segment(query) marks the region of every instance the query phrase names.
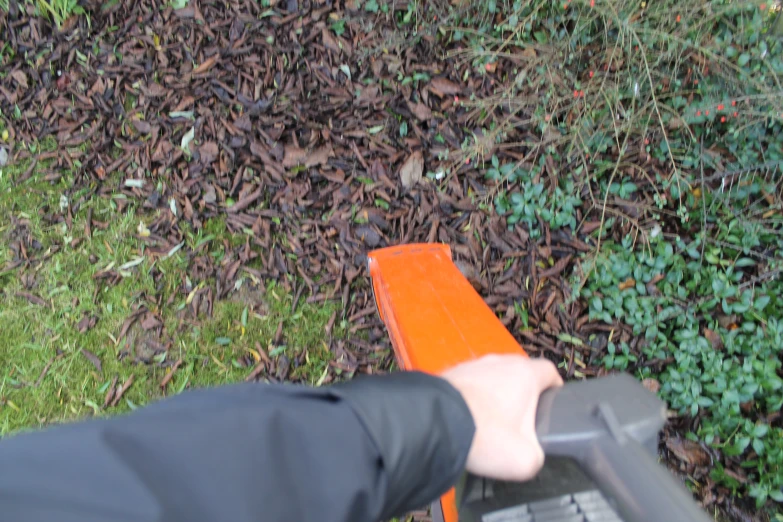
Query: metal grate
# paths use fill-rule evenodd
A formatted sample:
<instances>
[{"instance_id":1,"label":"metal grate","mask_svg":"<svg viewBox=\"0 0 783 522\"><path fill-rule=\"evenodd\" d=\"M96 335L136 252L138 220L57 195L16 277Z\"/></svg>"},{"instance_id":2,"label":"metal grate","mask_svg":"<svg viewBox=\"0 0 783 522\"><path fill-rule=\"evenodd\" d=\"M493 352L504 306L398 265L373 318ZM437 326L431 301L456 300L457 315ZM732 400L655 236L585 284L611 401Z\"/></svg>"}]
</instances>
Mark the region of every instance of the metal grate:
<instances>
[{"instance_id":1,"label":"metal grate","mask_svg":"<svg viewBox=\"0 0 783 522\"><path fill-rule=\"evenodd\" d=\"M621 518L615 512L600 491L596 490L555 497L555 498L518 505L484 514L481 519L482 522L622 522Z\"/></svg>"}]
</instances>

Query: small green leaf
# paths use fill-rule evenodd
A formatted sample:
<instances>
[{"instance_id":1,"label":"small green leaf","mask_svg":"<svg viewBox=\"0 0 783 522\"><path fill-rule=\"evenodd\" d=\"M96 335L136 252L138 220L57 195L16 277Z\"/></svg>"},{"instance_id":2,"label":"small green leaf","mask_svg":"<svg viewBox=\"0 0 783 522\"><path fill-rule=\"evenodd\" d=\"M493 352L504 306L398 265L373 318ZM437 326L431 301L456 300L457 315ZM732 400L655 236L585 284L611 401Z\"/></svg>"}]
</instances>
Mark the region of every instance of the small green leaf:
<instances>
[{"instance_id":1,"label":"small green leaf","mask_svg":"<svg viewBox=\"0 0 783 522\"><path fill-rule=\"evenodd\" d=\"M271 357L276 357L280 355L285 352L286 346L284 345L276 347L274 349L270 350L269 355Z\"/></svg>"},{"instance_id":2,"label":"small green leaf","mask_svg":"<svg viewBox=\"0 0 783 522\"><path fill-rule=\"evenodd\" d=\"M744 53L739 56L738 63L741 67L747 65L750 60L750 56L748 53Z\"/></svg>"},{"instance_id":3,"label":"small green leaf","mask_svg":"<svg viewBox=\"0 0 783 522\"><path fill-rule=\"evenodd\" d=\"M231 339L227 337L217 337L215 340L216 343L222 346L225 346L230 344L231 343Z\"/></svg>"}]
</instances>

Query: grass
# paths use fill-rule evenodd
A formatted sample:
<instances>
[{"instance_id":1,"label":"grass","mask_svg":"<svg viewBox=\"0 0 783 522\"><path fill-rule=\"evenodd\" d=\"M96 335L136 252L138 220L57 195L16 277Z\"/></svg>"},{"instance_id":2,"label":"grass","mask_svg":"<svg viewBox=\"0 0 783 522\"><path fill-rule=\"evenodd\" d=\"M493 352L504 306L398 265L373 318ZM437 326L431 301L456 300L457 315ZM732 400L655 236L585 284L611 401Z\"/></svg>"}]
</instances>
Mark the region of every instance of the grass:
<instances>
[{"instance_id":1,"label":"grass","mask_svg":"<svg viewBox=\"0 0 783 522\"><path fill-rule=\"evenodd\" d=\"M185 285L188 247L205 239L210 254L222 256L223 240L232 241L223 220L211 219L200 233L188 235L190 244L169 258L152 262L148 259L123 271L124 277L114 286L104 284L93 276L110 266L119 267L142 257L142 241L135 236L140 222L150 222L155 216L139 214L131 205L123 214L116 214L114 199L90 198L73 217L72 226L46 223L45 213L67 203L70 183L68 174L54 186L40 180L47 163L42 162L27 182L18 187L13 180L29 167L23 163L3 169L0 179L0 233L6 246L0 250L0 267L11 261L10 240L27 234L41 245L29 254L34 260L49 255L47 261L0 273L0 296L5 304L0 309L0 436L57 422L126 412L169 394L178 393L188 388L217 385L245 380L259 356L258 345L274 359L285 354L291 358L304 352L304 364L291 370L291 378L316 385L323 376L331 355L324 341L324 328L337 308L331 304L315 306L302 302L292 311L293 297L275 282L244 280L228 299L216 302L212 318L184 319L183 312L189 293ZM164 334L172 343L166 353L157 354L149 364L133 363L134 348L118 338L124 320L140 306L145 306L162 318ZM132 375L135 380L116 407L103 408L104 397L113 378L122 384ZM85 237L86 214L91 208L94 221L108 223L105 229L93 226L92 237ZM164 392L159 386L173 361L183 360ZM128 337L138 346L145 337L141 327L133 326ZM284 346L270 346L281 321L283 325ZM82 333L77 328L83 318L96 317L95 326ZM45 306L29 302L21 293L31 293L45 301ZM100 372L81 350L86 349L102 363ZM211 281L194 281L192 286L215 284ZM334 335L342 335L340 325L336 325Z\"/></svg>"}]
</instances>

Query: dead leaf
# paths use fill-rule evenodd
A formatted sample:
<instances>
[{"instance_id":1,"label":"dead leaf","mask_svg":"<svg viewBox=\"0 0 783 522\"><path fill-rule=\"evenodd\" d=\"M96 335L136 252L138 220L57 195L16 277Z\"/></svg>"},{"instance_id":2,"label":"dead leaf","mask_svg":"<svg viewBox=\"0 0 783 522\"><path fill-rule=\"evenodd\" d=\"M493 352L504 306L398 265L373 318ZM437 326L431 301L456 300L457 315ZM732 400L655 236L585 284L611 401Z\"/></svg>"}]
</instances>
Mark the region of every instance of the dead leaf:
<instances>
[{"instance_id":1,"label":"dead leaf","mask_svg":"<svg viewBox=\"0 0 783 522\"><path fill-rule=\"evenodd\" d=\"M80 351L85 358L93 364L98 372L102 374L102 364L99 358L92 352L84 348L83 347Z\"/></svg>"},{"instance_id":2,"label":"dead leaf","mask_svg":"<svg viewBox=\"0 0 783 522\"><path fill-rule=\"evenodd\" d=\"M476 291L480 291L482 289L481 278L479 272L473 264L460 260L453 262L457 268L473 287Z\"/></svg>"},{"instance_id":3,"label":"dead leaf","mask_svg":"<svg viewBox=\"0 0 783 522\"><path fill-rule=\"evenodd\" d=\"M286 145L284 149L285 150L284 157L282 162L283 166L287 168L291 168L296 166L301 165L303 159L307 156L307 152L303 149L294 146L290 146Z\"/></svg>"},{"instance_id":4,"label":"dead leaf","mask_svg":"<svg viewBox=\"0 0 783 522\"><path fill-rule=\"evenodd\" d=\"M624 290L632 288L636 285L636 281L632 278L628 278L623 282L618 285L619 290Z\"/></svg>"},{"instance_id":5,"label":"dead leaf","mask_svg":"<svg viewBox=\"0 0 783 522\"><path fill-rule=\"evenodd\" d=\"M162 97L166 95L169 91L163 86L157 83L151 83L146 88L142 88L142 90L147 96L152 97Z\"/></svg>"},{"instance_id":6,"label":"dead leaf","mask_svg":"<svg viewBox=\"0 0 783 522\"><path fill-rule=\"evenodd\" d=\"M419 102L419 103L408 102L409 109L414 116L421 121L426 121L432 119L432 113L431 109L424 104Z\"/></svg>"},{"instance_id":7,"label":"dead leaf","mask_svg":"<svg viewBox=\"0 0 783 522\"><path fill-rule=\"evenodd\" d=\"M135 129L141 134L149 134L151 131L151 126L148 122L141 120L133 120L132 122Z\"/></svg>"},{"instance_id":8,"label":"dead leaf","mask_svg":"<svg viewBox=\"0 0 783 522\"><path fill-rule=\"evenodd\" d=\"M531 47L524 47L526 48L522 49L520 53L518 53L520 57L529 58L535 58L537 57L537 53L535 49Z\"/></svg>"},{"instance_id":9,"label":"dead leaf","mask_svg":"<svg viewBox=\"0 0 783 522\"><path fill-rule=\"evenodd\" d=\"M737 314L733 314L729 315L721 314L717 317L718 324L722 327L728 329L737 322Z\"/></svg>"},{"instance_id":10,"label":"dead leaf","mask_svg":"<svg viewBox=\"0 0 783 522\"><path fill-rule=\"evenodd\" d=\"M207 59L198 66L193 72L194 75L200 74L209 71L219 60L219 55L215 54Z\"/></svg>"},{"instance_id":11,"label":"dead leaf","mask_svg":"<svg viewBox=\"0 0 783 522\"><path fill-rule=\"evenodd\" d=\"M145 317L141 323L141 327L145 330L150 330L158 327L162 325L161 321L151 313L147 313Z\"/></svg>"},{"instance_id":12,"label":"dead leaf","mask_svg":"<svg viewBox=\"0 0 783 522\"><path fill-rule=\"evenodd\" d=\"M10 75L19 85L23 89L28 89L28 81L26 76L24 72L20 70L15 70L10 73Z\"/></svg>"},{"instance_id":13,"label":"dead leaf","mask_svg":"<svg viewBox=\"0 0 783 522\"><path fill-rule=\"evenodd\" d=\"M15 297L23 298L30 302L30 303L35 304L41 306L47 306L47 303L41 298L30 293L24 292L17 292Z\"/></svg>"},{"instance_id":14,"label":"dead leaf","mask_svg":"<svg viewBox=\"0 0 783 522\"><path fill-rule=\"evenodd\" d=\"M314 150L307 155L304 160L304 166L308 168L325 164L332 155L333 157L333 151L331 146L323 146L325 147L320 147Z\"/></svg>"},{"instance_id":15,"label":"dead leaf","mask_svg":"<svg viewBox=\"0 0 783 522\"><path fill-rule=\"evenodd\" d=\"M563 258L559 260L549 269L543 271L539 273L539 277L545 277L550 278L558 275L563 272L570 262L573 256L570 253Z\"/></svg>"},{"instance_id":16,"label":"dead leaf","mask_svg":"<svg viewBox=\"0 0 783 522\"><path fill-rule=\"evenodd\" d=\"M340 53L342 49L340 47L337 41L332 35L330 30L325 27L322 31L322 40L324 47L337 53Z\"/></svg>"},{"instance_id":17,"label":"dead leaf","mask_svg":"<svg viewBox=\"0 0 783 522\"><path fill-rule=\"evenodd\" d=\"M676 437L671 437L666 439L666 447L680 460L691 466L703 466L709 464L711 459L709 455L699 444L688 439Z\"/></svg>"},{"instance_id":18,"label":"dead leaf","mask_svg":"<svg viewBox=\"0 0 783 522\"><path fill-rule=\"evenodd\" d=\"M423 155L421 151L416 151L409 156L403 165L400 170L400 178L404 188L408 189L417 183L422 179L424 164Z\"/></svg>"},{"instance_id":19,"label":"dead leaf","mask_svg":"<svg viewBox=\"0 0 783 522\"><path fill-rule=\"evenodd\" d=\"M445 95L454 95L460 93L462 89L459 85L445 78L438 77L431 80L429 87L432 92L442 97Z\"/></svg>"},{"instance_id":20,"label":"dead leaf","mask_svg":"<svg viewBox=\"0 0 783 522\"><path fill-rule=\"evenodd\" d=\"M642 380L642 385L648 390L653 393L658 393L661 387L660 382L653 378L647 378Z\"/></svg>"},{"instance_id":21,"label":"dead leaf","mask_svg":"<svg viewBox=\"0 0 783 522\"><path fill-rule=\"evenodd\" d=\"M724 346L722 339L718 333L714 331L704 327L703 333L704 337L710 342L714 350L722 350Z\"/></svg>"},{"instance_id":22,"label":"dead leaf","mask_svg":"<svg viewBox=\"0 0 783 522\"><path fill-rule=\"evenodd\" d=\"M88 91L88 95L98 94L102 96L104 94L106 87L102 77L99 76L92 86Z\"/></svg>"},{"instance_id":23,"label":"dead leaf","mask_svg":"<svg viewBox=\"0 0 783 522\"><path fill-rule=\"evenodd\" d=\"M77 330L81 333L86 333L90 329L94 327L98 319L94 316L86 316L82 319L81 319L77 325Z\"/></svg>"},{"instance_id":24,"label":"dead leaf","mask_svg":"<svg viewBox=\"0 0 783 522\"><path fill-rule=\"evenodd\" d=\"M210 204L215 203L216 199L216 192L214 187L211 183L205 186L204 191L203 198L206 203Z\"/></svg>"},{"instance_id":25,"label":"dead leaf","mask_svg":"<svg viewBox=\"0 0 783 522\"><path fill-rule=\"evenodd\" d=\"M215 161L219 153L218 146L215 142L210 141L205 143L199 147L200 160L202 164L208 165Z\"/></svg>"},{"instance_id":26,"label":"dead leaf","mask_svg":"<svg viewBox=\"0 0 783 522\"><path fill-rule=\"evenodd\" d=\"M360 226L355 229L354 233L357 238L370 248L373 248L379 245L381 240L381 236L371 227L367 226Z\"/></svg>"},{"instance_id":27,"label":"dead leaf","mask_svg":"<svg viewBox=\"0 0 783 522\"><path fill-rule=\"evenodd\" d=\"M685 126L686 125L684 121L678 116L672 116L667 125L670 130L678 129Z\"/></svg>"},{"instance_id":28,"label":"dead leaf","mask_svg":"<svg viewBox=\"0 0 783 522\"><path fill-rule=\"evenodd\" d=\"M328 161L329 157L333 156L333 149L329 146L320 147L310 152L308 152L303 149L293 146L286 146L283 161L283 167L290 168L303 165L308 168L324 164Z\"/></svg>"}]
</instances>

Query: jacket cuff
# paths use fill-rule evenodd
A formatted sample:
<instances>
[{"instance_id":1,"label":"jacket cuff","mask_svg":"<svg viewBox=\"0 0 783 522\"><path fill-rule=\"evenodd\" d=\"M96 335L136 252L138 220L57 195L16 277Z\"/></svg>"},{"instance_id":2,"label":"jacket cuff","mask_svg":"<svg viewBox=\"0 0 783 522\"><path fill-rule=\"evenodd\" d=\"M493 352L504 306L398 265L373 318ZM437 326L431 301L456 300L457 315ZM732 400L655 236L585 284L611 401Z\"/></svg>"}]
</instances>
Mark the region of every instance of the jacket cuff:
<instances>
[{"instance_id":1,"label":"jacket cuff","mask_svg":"<svg viewBox=\"0 0 783 522\"><path fill-rule=\"evenodd\" d=\"M475 425L471 414L461 394L449 383L440 377L420 372L406 371L366 379L361 377L331 387L332 391L350 404L377 446L388 483L383 516L387 518L424 506L444 493L457 482L463 472L475 432Z\"/></svg>"}]
</instances>

